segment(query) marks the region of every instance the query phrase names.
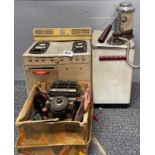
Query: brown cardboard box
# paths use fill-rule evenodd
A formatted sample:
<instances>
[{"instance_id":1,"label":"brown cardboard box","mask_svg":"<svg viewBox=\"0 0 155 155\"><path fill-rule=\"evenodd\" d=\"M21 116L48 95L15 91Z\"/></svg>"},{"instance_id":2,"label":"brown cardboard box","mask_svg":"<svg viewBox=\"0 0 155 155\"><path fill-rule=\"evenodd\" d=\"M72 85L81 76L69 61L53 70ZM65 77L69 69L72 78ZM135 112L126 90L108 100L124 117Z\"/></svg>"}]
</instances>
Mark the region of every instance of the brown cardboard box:
<instances>
[{"instance_id":1,"label":"brown cardboard box","mask_svg":"<svg viewBox=\"0 0 155 155\"><path fill-rule=\"evenodd\" d=\"M44 120L34 121L28 120L31 113L34 107L33 106L33 98L36 93L36 87L42 84L37 84L39 85L35 85L29 94L18 117L16 121L17 130L19 139L18 137L17 141L16 146L20 155L46 155L87 155L88 153L88 149L91 138L91 129L92 119L93 105L91 95L91 91L88 92L90 92L89 96L90 100L88 108L83 117L83 121L68 121L66 120L57 122L53 122L49 120ZM78 81L78 84L83 88L91 89L90 84L86 81ZM48 89L50 84L47 82L44 86L47 91ZM82 99L85 96L81 96Z\"/></svg>"}]
</instances>

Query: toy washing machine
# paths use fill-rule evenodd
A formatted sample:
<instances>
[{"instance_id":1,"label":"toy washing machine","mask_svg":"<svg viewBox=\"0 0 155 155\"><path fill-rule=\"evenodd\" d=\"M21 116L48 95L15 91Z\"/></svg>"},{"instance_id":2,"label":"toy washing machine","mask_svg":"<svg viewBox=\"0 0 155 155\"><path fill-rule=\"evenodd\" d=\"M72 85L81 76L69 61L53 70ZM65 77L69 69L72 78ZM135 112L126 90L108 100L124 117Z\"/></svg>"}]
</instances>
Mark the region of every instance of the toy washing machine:
<instances>
[{"instance_id":1,"label":"toy washing machine","mask_svg":"<svg viewBox=\"0 0 155 155\"><path fill-rule=\"evenodd\" d=\"M108 36L104 43L99 43L98 40L103 31L98 30L94 30L93 32L92 39L92 66L93 90L94 94L93 92L94 103L97 104L129 104L130 102L131 91L132 79L132 75L133 69L127 62L127 42L122 43L124 44L119 43L114 45L109 43L108 41L110 37L111 37L113 32L111 31ZM129 56L130 62L134 62L135 46L133 40L130 40L130 45Z\"/></svg>"}]
</instances>

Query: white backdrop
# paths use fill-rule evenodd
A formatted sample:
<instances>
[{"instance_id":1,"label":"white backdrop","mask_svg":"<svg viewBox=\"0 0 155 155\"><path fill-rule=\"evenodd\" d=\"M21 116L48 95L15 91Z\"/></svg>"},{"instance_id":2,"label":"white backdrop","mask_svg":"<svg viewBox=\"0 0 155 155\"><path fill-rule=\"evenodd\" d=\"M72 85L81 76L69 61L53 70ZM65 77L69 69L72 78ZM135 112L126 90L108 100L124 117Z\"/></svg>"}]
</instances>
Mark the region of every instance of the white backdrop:
<instances>
[{"instance_id":1,"label":"white backdrop","mask_svg":"<svg viewBox=\"0 0 155 155\"><path fill-rule=\"evenodd\" d=\"M32 29L35 27L74 27L89 26L95 29L103 29L106 25L110 23L111 20L115 13L116 6L123 1L128 1L132 2L136 10L134 16L134 29L136 49L135 62L137 64L139 64L140 60L140 4L140 0L106 0L94 1L96 0L86 1L83 0L79 1L64 1L66 0L61 1L57 0L58 1L42 1L38 0L34 1L28 0L27 1L21 0L16 0L14 4L15 10L15 20L14 18L15 24L15 65L15 80L20 80L24 79L23 69L22 64L22 55L26 48L33 42L32 33ZM133 81L135 82L139 81L139 77L140 75L139 70L134 70Z\"/></svg>"}]
</instances>

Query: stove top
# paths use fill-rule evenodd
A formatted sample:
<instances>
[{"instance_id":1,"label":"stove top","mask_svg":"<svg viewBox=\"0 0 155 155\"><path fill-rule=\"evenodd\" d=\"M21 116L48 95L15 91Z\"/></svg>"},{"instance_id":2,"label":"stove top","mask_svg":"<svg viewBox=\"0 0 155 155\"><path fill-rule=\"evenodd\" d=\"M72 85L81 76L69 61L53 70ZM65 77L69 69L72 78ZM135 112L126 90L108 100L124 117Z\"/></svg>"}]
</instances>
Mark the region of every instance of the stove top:
<instances>
[{"instance_id":1,"label":"stove top","mask_svg":"<svg viewBox=\"0 0 155 155\"><path fill-rule=\"evenodd\" d=\"M61 56L63 55L65 51L69 51L73 52L74 55L84 55L91 54L91 45L90 40L80 40L76 41L44 41L34 42L28 49L24 54L23 56L34 56L39 57L58 56L60 55Z\"/></svg>"}]
</instances>

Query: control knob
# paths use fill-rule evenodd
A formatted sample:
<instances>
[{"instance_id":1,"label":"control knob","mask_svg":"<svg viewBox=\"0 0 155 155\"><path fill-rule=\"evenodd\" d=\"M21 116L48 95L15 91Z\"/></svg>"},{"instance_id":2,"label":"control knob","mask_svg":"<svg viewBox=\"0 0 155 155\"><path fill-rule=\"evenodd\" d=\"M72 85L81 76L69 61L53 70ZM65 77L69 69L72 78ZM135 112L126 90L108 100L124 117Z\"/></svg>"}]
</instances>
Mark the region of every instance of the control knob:
<instances>
[{"instance_id":1,"label":"control knob","mask_svg":"<svg viewBox=\"0 0 155 155\"><path fill-rule=\"evenodd\" d=\"M45 58L41 58L42 61L45 61Z\"/></svg>"},{"instance_id":2,"label":"control knob","mask_svg":"<svg viewBox=\"0 0 155 155\"><path fill-rule=\"evenodd\" d=\"M32 62L32 58L29 58L29 62Z\"/></svg>"},{"instance_id":3,"label":"control knob","mask_svg":"<svg viewBox=\"0 0 155 155\"><path fill-rule=\"evenodd\" d=\"M55 63L58 64L59 62L59 58L55 58Z\"/></svg>"},{"instance_id":4,"label":"control knob","mask_svg":"<svg viewBox=\"0 0 155 155\"><path fill-rule=\"evenodd\" d=\"M75 56L75 60L78 61L79 59L78 55L76 58Z\"/></svg>"}]
</instances>

